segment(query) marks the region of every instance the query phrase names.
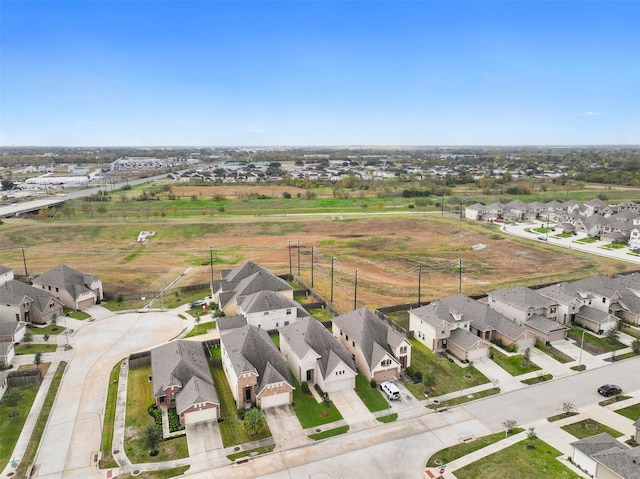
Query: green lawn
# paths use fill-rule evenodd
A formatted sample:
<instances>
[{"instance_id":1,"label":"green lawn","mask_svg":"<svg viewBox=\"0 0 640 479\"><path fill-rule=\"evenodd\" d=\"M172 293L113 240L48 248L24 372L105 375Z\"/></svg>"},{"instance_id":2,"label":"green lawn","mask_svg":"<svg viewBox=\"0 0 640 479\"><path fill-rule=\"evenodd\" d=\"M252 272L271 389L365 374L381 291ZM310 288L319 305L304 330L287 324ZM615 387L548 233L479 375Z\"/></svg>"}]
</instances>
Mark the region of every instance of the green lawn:
<instances>
[{"instance_id":1,"label":"green lawn","mask_svg":"<svg viewBox=\"0 0 640 479\"><path fill-rule=\"evenodd\" d=\"M543 374L545 375L540 375L533 378L528 379L521 381L523 383L529 385L538 384L538 383L547 381L553 379L553 375L551 374Z\"/></svg>"},{"instance_id":2,"label":"green lawn","mask_svg":"<svg viewBox=\"0 0 640 479\"><path fill-rule=\"evenodd\" d=\"M211 330L216 329L216 322L207 322L205 323L196 324L192 330L184 337L187 338L196 336L206 334Z\"/></svg>"},{"instance_id":3,"label":"green lawn","mask_svg":"<svg viewBox=\"0 0 640 479\"><path fill-rule=\"evenodd\" d=\"M517 376L542 369L530 360L526 366L524 363L524 357L520 355L507 356L503 354L495 348L491 348L491 358L496 364L513 376Z\"/></svg>"},{"instance_id":4,"label":"green lawn","mask_svg":"<svg viewBox=\"0 0 640 479\"><path fill-rule=\"evenodd\" d=\"M118 467L111 453L113 441L115 416L117 403L117 395L119 380L119 375L122 361L119 361L113 368L110 374L108 382L108 390L107 394L102 433L102 441L101 445L103 454L103 458L100 462L100 467L105 468Z\"/></svg>"},{"instance_id":5,"label":"green lawn","mask_svg":"<svg viewBox=\"0 0 640 479\"><path fill-rule=\"evenodd\" d=\"M23 427L39 388L38 385L27 386L7 389L4 396L0 401L0 464L3 468L12 458L11 457L20 433ZM11 408L6 405L6 394L11 389L18 389L22 394L20 401L15 408ZM14 417L8 417L13 410L19 413Z\"/></svg>"},{"instance_id":6,"label":"green lawn","mask_svg":"<svg viewBox=\"0 0 640 479\"><path fill-rule=\"evenodd\" d=\"M16 477L24 477L28 468L33 462L41 439L44 433L45 427L60 385L67 363L65 362L60 362L54 376L46 396L37 421L35 425L27 447L20 463L16 471Z\"/></svg>"},{"instance_id":7,"label":"green lawn","mask_svg":"<svg viewBox=\"0 0 640 479\"><path fill-rule=\"evenodd\" d=\"M636 328L637 327L632 327L624 323L620 323L623 325L621 332L622 332L633 337L637 339L640 339L640 329Z\"/></svg>"},{"instance_id":8,"label":"green lawn","mask_svg":"<svg viewBox=\"0 0 640 479\"><path fill-rule=\"evenodd\" d=\"M314 308L316 309L307 310L310 315L315 319L322 322L326 321L330 321L333 317L333 315L328 309Z\"/></svg>"},{"instance_id":9,"label":"green lawn","mask_svg":"<svg viewBox=\"0 0 640 479\"><path fill-rule=\"evenodd\" d=\"M243 457L250 456L253 452L257 452L259 454L264 454L270 452L274 450L276 446L275 444L271 445L257 448L244 450L236 453L225 456L231 461L234 461L238 459Z\"/></svg>"},{"instance_id":10,"label":"green lawn","mask_svg":"<svg viewBox=\"0 0 640 479\"><path fill-rule=\"evenodd\" d=\"M588 244L597 242L598 240L599 242L598 238L592 237L587 237L575 241L575 242Z\"/></svg>"},{"instance_id":11,"label":"green lawn","mask_svg":"<svg viewBox=\"0 0 640 479\"><path fill-rule=\"evenodd\" d=\"M314 440L318 440L343 434L347 433L349 429L349 425L343 426L313 434L310 434L308 437Z\"/></svg>"},{"instance_id":12,"label":"green lawn","mask_svg":"<svg viewBox=\"0 0 640 479\"><path fill-rule=\"evenodd\" d=\"M395 322L406 330L409 330L409 311L398 311L396 312L388 313L387 316Z\"/></svg>"},{"instance_id":13,"label":"green lawn","mask_svg":"<svg viewBox=\"0 0 640 479\"><path fill-rule=\"evenodd\" d=\"M620 409L616 410L615 412L634 421L640 418L640 403L639 403Z\"/></svg>"},{"instance_id":14,"label":"green lawn","mask_svg":"<svg viewBox=\"0 0 640 479\"><path fill-rule=\"evenodd\" d=\"M588 419L563 426L561 428L578 439L582 439L602 433L609 433L612 437L617 438L623 435L622 433L616 430L591 419Z\"/></svg>"},{"instance_id":15,"label":"green lawn","mask_svg":"<svg viewBox=\"0 0 640 479\"><path fill-rule=\"evenodd\" d=\"M435 379L435 388L432 395L436 396L483 384L490 382L485 376L473 367L469 367L463 368L443 357L435 354L420 342L415 339L409 339L412 346L411 357L411 367L421 372L424 379L428 374L432 374ZM409 382L404 384L418 400L424 399L425 385ZM465 377L468 373L469 377Z\"/></svg>"},{"instance_id":16,"label":"green lawn","mask_svg":"<svg viewBox=\"0 0 640 479\"><path fill-rule=\"evenodd\" d=\"M505 438L505 433L500 432L493 434L477 438L470 442L463 442L447 448L445 448L433 454L427 462L426 467L434 467L451 462L459 458L467 455L478 450L495 443ZM513 435L523 431L523 428L515 428L512 432Z\"/></svg>"},{"instance_id":17,"label":"green lawn","mask_svg":"<svg viewBox=\"0 0 640 479\"><path fill-rule=\"evenodd\" d=\"M564 364L575 360L575 359L550 345L543 343L540 341L536 341L535 347L537 348L546 354L550 356L559 362Z\"/></svg>"},{"instance_id":18,"label":"green lawn","mask_svg":"<svg viewBox=\"0 0 640 479\"><path fill-rule=\"evenodd\" d=\"M151 366L144 366L130 369L127 384L127 400L125 424L126 428L125 441L125 452L132 463L157 462L188 457L188 451L186 437L184 436L163 441L158 446L158 455L152 457L143 443L142 436L145 428L154 424L154 418L148 414L147 409L154 401L152 387L148 377L151 373Z\"/></svg>"},{"instance_id":19,"label":"green lawn","mask_svg":"<svg viewBox=\"0 0 640 479\"><path fill-rule=\"evenodd\" d=\"M188 470L192 466L183 466L179 467L157 471L143 472L136 475L130 474L124 477L134 479L168 479L179 476Z\"/></svg>"},{"instance_id":20,"label":"green lawn","mask_svg":"<svg viewBox=\"0 0 640 479\"><path fill-rule=\"evenodd\" d=\"M572 479L581 477L555 459L562 453L539 439L535 441L536 445L535 449L530 450L526 448L527 441L522 441L495 453L455 471L455 476L459 479L524 479Z\"/></svg>"},{"instance_id":21,"label":"green lawn","mask_svg":"<svg viewBox=\"0 0 640 479\"><path fill-rule=\"evenodd\" d=\"M69 317L74 319L81 320L85 320L91 318L91 315L83 311L69 311L68 314Z\"/></svg>"},{"instance_id":22,"label":"green lawn","mask_svg":"<svg viewBox=\"0 0 640 479\"><path fill-rule=\"evenodd\" d=\"M24 355L40 353L46 353L55 352L57 348L57 344L31 343L25 344L23 343L15 348L15 355Z\"/></svg>"},{"instance_id":23,"label":"green lawn","mask_svg":"<svg viewBox=\"0 0 640 479\"><path fill-rule=\"evenodd\" d=\"M592 354L597 355L621 349L627 346L619 341L613 343L609 343L606 338L597 337L588 332L584 332L584 350ZM567 337L575 341L579 348L582 343L582 334L585 330L576 326L571 326Z\"/></svg>"},{"instance_id":24,"label":"green lawn","mask_svg":"<svg viewBox=\"0 0 640 479\"><path fill-rule=\"evenodd\" d=\"M388 415L379 417L376 419L380 422L384 423L388 423L396 421L398 418L398 414L396 413L395 413Z\"/></svg>"},{"instance_id":25,"label":"green lawn","mask_svg":"<svg viewBox=\"0 0 640 479\"><path fill-rule=\"evenodd\" d=\"M294 393L294 410L303 428L305 429L329 423L343 419L341 415L333 403L325 404L324 402L318 403L314 396L304 394L301 390L300 386L296 379L292 376L295 388Z\"/></svg>"},{"instance_id":26,"label":"green lawn","mask_svg":"<svg viewBox=\"0 0 640 479\"><path fill-rule=\"evenodd\" d=\"M570 411L572 412L566 413L564 412L547 418L548 423L549 422L553 422L570 417L574 416L579 414L579 413L575 411Z\"/></svg>"},{"instance_id":27,"label":"green lawn","mask_svg":"<svg viewBox=\"0 0 640 479\"><path fill-rule=\"evenodd\" d=\"M50 324L45 326L35 326L30 324L26 327L35 335L43 335L47 334L50 336L58 335L64 332L65 328L59 324L55 325Z\"/></svg>"},{"instance_id":28,"label":"green lawn","mask_svg":"<svg viewBox=\"0 0 640 479\"><path fill-rule=\"evenodd\" d=\"M271 432L267 425L261 433L254 436L249 436L244 430L242 426L242 422L237 415L237 408L233 396L222 367L213 366L211 369L214 382L220 402L222 422L219 423L223 443L224 447L229 447L265 438L271 437Z\"/></svg>"},{"instance_id":29,"label":"green lawn","mask_svg":"<svg viewBox=\"0 0 640 479\"><path fill-rule=\"evenodd\" d=\"M461 404L497 394L500 393L500 388L496 387L477 392L472 394L466 394L443 401L434 400L433 403L426 406L430 409L436 409L453 406Z\"/></svg>"},{"instance_id":30,"label":"green lawn","mask_svg":"<svg viewBox=\"0 0 640 479\"><path fill-rule=\"evenodd\" d=\"M383 396L378 388L372 388L366 378L359 373L356 377L356 391L359 397L371 412L375 412L389 408L389 404Z\"/></svg>"}]
</instances>

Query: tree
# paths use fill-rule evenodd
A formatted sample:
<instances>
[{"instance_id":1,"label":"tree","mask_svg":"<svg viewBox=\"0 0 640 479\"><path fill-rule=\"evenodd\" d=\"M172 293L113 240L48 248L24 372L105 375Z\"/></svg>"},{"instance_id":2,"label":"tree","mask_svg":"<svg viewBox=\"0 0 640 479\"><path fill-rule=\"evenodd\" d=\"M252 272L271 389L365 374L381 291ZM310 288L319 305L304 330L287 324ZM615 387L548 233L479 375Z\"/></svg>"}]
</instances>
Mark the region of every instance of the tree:
<instances>
[{"instance_id":1,"label":"tree","mask_svg":"<svg viewBox=\"0 0 640 479\"><path fill-rule=\"evenodd\" d=\"M608 343L612 345L619 341L619 332L617 328L612 328L607 331L606 335L606 339Z\"/></svg>"},{"instance_id":2,"label":"tree","mask_svg":"<svg viewBox=\"0 0 640 479\"><path fill-rule=\"evenodd\" d=\"M513 419L506 419L502 424L504 428L505 426L506 432L506 434L510 434L513 430L517 425L517 421Z\"/></svg>"},{"instance_id":3,"label":"tree","mask_svg":"<svg viewBox=\"0 0 640 479\"><path fill-rule=\"evenodd\" d=\"M27 346L25 347L30 348L31 346L31 344L30 344L33 340L33 335L30 330L29 331L28 328L23 337L23 341Z\"/></svg>"},{"instance_id":4,"label":"tree","mask_svg":"<svg viewBox=\"0 0 640 479\"><path fill-rule=\"evenodd\" d=\"M3 397L3 403L11 409L10 414L9 412L9 417L16 417L19 413L14 409L20 402L22 398L22 392L16 388L12 387L7 389Z\"/></svg>"},{"instance_id":5,"label":"tree","mask_svg":"<svg viewBox=\"0 0 640 479\"><path fill-rule=\"evenodd\" d=\"M42 353L38 352L35 355L34 359L34 363L39 370L39 367L42 362Z\"/></svg>"},{"instance_id":6,"label":"tree","mask_svg":"<svg viewBox=\"0 0 640 479\"><path fill-rule=\"evenodd\" d=\"M158 428L155 424L148 426L144 431L143 436L143 440L145 445L148 449L151 455L153 456L157 454L157 447L163 439L162 434Z\"/></svg>"},{"instance_id":7,"label":"tree","mask_svg":"<svg viewBox=\"0 0 640 479\"><path fill-rule=\"evenodd\" d=\"M265 425L265 419L263 414L261 410L257 408L253 408L245 414L243 421L243 428L249 435L253 436L258 434L264 429Z\"/></svg>"},{"instance_id":8,"label":"tree","mask_svg":"<svg viewBox=\"0 0 640 479\"><path fill-rule=\"evenodd\" d=\"M50 338L48 334L46 334L43 336L43 340L48 344L49 338Z\"/></svg>"},{"instance_id":9,"label":"tree","mask_svg":"<svg viewBox=\"0 0 640 479\"><path fill-rule=\"evenodd\" d=\"M639 354L640 356L640 339L635 339L631 344L632 351L636 354Z\"/></svg>"},{"instance_id":10,"label":"tree","mask_svg":"<svg viewBox=\"0 0 640 479\"><path fill-rule=\"evenodd\" d=\"M571 415L571 413L573 413L575 409L575 405L573 403L569 402L565 402L562 407L564 412L567 416Z\"/></svg>"},{"instance_id":11,"label":"tree","mask_svg":"<svg viewBox=\"0 0 640 479\"><path fill-rule=\"evenodd\" d=\"M528 366L530 362L531 352L529 347L528 347L524 350L523 354L523 358L522 365L524 366Z\"/></svg>"},{"instance_id":12,"label":"tree","mask_svg":"<svg viewBox=\"0 0 640 479\"><path fill-rule=\"evenodd\" d=\"M54 326L58 325L57 324L57 320L58 318L57 313L53 313L51 317L51 324Z\"/></svg>"},{"instance_id":13,"label":"tree","mask_svg":"<svg viewBox=\"0 0 640 479\"><path fill-rule=\"evenodd\" d=\"M528 440L527 449L531 450L536 448L536 444L537 434L535 430L535 427L530 427L527 432L527 436Z\"/></svg>"}]
</instances>

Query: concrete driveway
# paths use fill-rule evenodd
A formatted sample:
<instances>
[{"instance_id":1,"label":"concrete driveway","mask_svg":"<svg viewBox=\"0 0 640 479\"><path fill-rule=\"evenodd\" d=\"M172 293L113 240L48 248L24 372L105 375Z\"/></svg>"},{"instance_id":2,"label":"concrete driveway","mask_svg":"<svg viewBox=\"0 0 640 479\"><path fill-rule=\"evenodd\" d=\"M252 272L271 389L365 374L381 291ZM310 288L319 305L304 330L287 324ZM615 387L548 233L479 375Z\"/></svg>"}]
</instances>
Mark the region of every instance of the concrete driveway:
<instances>
[{"instance_id":1,"label":"concrete driveway","mask_svg":"<svg viewBox=\"0 0 640 479\"><path fill-rule=\"evenodd\" d=\"M314 441L308 438L299 421L291 405L285 405L276 407L264 409L263 412L276 446L276 450L281 450L293 448L308 444Z\"/></svg>"},{"instance_id":2,"label":"concrete driveway","mask_svg":"<svg viewBox=\"0 0 640 479\"><path fill-rule=\"evenodd\" d=\"M65 373L35 460L38 466L35 478L74 478L83 479L96 476L97 472L93 460L100 447L105 400L107 394L109 374L116 363L134 352L143 351L169 340L177 335L183 327L181 319L174 315L165 313L131 313L117 315L87 323L69 338L75 354Z\"/></svg>"},{"instance_id":3,"label":"concrete driveway","mask_svg":"<svg viewBox=\"0 0 640 479\"><path fill-rule=\"evenodd\" d=\"M365 405L353 389L350 389L342 391L330 393L330 398L349 426L351 432L378 425L379 423Z\"/></svg>"}]
</instances>

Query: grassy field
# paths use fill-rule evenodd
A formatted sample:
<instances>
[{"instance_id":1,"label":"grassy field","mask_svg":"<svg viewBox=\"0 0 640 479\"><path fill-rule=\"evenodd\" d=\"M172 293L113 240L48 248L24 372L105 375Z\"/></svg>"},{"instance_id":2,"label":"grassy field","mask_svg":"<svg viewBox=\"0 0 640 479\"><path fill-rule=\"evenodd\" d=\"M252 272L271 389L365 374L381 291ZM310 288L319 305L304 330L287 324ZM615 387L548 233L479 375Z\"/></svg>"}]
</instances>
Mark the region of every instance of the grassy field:
<instances>
[{"instance_id":1,"label":"grassy field","mask_svg":"<svg viewBox=\"0 0 640 479\"><path fill-rule=\"evenodd\" d=\"M531 450L526 447L526 441L519 442L511 446L455 471L455 476L459 479L520 479L524 478L533 479L551 478L556 479L580 479L578 475L555 459L562 453L538 439L535 448Z\"/></svg>"},{"instance_id":2,"label":"grassy field","mask_svg":"<svg viewBox=\"0 0 640 479\"><path fill-rule=\"evenodd\" d=\"M531 361L525 364L524 357L521 355L506 356L495 348L491 348L490 356L495 363L503 369L513 376L517 376L539 370L541 368Z\"/></svg>"},{"instance_id":3,"label":"grassy field","mask_svg":"<svg viewBox=\"0 0 640 479\"><path fill-rule=\"evenodd\" d=\"M486 377L473 367L463 368L445 358L435 354L415 339L411 339L412 350L411 357L411 366L422 373L424 379L428 374L432 374L435 379L435 388L431 395L437 396L467 388L490 382ZM424 399L425 386L421 383L417 384L411 382L404 384L418 400Z\"/></svg>"},{"instance_id":4,"label":"grassy field","mask_svg":"<svg viewBox=\"0 0 640 479\"><path fill-rule=\"evenodd\" d=\"M356 379L356 391L359 397L371 412L375 412L389 408L389 404L378 388L371 388L369 382L361 374L357 374Z\"/></svg>"},{"instance_id":5,"label":"grassy field","mask_svg":"<svg viewBox=\"0 0 640 479\"><path fill-rule=\"evenodd\" d=\"M502 432L501 432L477 438L470 442L465 442L440 450L432 455L427 462L426 467L435 467L443 464L447 464L459 458L495 443L505 438L505 434ZM523 428L515 428L512 432L513 435L523 431Z\"/></svg>"},{"instance_id":6,"label":"grassy field","mask_svg":"<svg viewBox=\"0 0 640 479\"><path fill-rule=\"evenodd\" d=\"M48 353L55 352L57 348L56 344L35 343L31 343L25 344L23 343L16 347L15 350L15 355L25 355L41 353Z\"/></svg>"},{"instance_id":7,"label":"grassy field","mask_svg":"<svg viewBox=\"0 0 640 479\"><path fill-rule=\"evenodd\" d=\"M58 335L62 333L67 329L62 326L50 324L45 326L36 326L28 323L27 328L35 335L44 335L46 334L50 336Z\"/></svg>"},{"instance_id":8,"label":"grassy field","mask_svg":"<svg viewBox=\"0 0 640 479\"><path fill-rule=\"evenodd\" d=\"M584 332L584 350L592 354L597 355L618 350L626 347L626 345L618 341L611 343L605 337L601 338L594 335L588 332ZM585 330L579 327L571 325L567 337L575 341L579 348L582 343L582 334Z\"/></svg>"},{"instance_id":9,"label":"grassy field","mask_svg":"<svg viewBox=\"0 0 640 479\"><path fill-rule=\"evenodd\" d=\"M561 428L578 439L582 439L602 433L608 433L613 437L617 438L623 435L622 433L616 430L591 419L588 419L563 426Z\"/></svg>"},{"instance_id":10,"label":"grassy field","mask_svg":"<svg viewBox=\"0 0 640 479\"><path fill-rule=\"evenodd\" d=\"M115 201L109 205L113 212L91 218L81 212L83 204L78 202L75 215L42 221L14 218L5 219L3 226L3 249L0 253L0 263L21 271L23 246L28 259L30 272L41 273L61 262L100 277L105 285L105 292L113 298L122 293L127 299L118 307L112 299L105 306L114 309L138 308L174 280L179 279L175 286L208 283L211 275L209 257L212 246L214 277L219 280L221 270L252 259L279 274L300 272L301 281L311 284L312 245L314 249L313 262L314 289L325 298L330 298L333 263L334 308L342 312L353 310L354 272L358 269L358 306L378 307L418 301L418 264L423 264L421 282L421 301L425 302L456 293L458 289L458 259L463 261L462 292L471 295L482 294L490 290L518 285L529 285L580 278L600 273L616 273L633 269L634 265L593 255L541 245L536 241L507 236L495 225L408 211L400 199L381 199L382 206L354 207L355 212L333 221L330 214L282 215L283 209L276 216L257 212L267 204L243 199L240 194L226 201L238 203L238 208L252 210L252 214L242 215L229 206L223 215L201 215L201 207L194 207L193 214L186 215L187 200L163 219L142 214L145 208L155 208L157 202ZM316 213L330 203L338 205L331 197L322 201L304 203ZM135 241L140 230L154 230L157 234L143 245ZM184 293L177 302L169 295L163 299L167 308L190 301ZM287 208L288 202L273 200L273 208ZM477 252L471 247L481 243L487 246ZM291 262L290 269L289 244L293 244ZM203 198L214 194L212 188ZM297 242L302 246L298 255ZM378 199L370 199L374 206Z\"/></svg>"},{"instance_id":11,"label":"grassy field","mask_svg":"<svg viewBox=\"0 0 640 479\"><path fill-rule=\"evenodd\" d=\"M11 459L11 455L16 444L19 436L16 432L21 431L23 427L39 388L37 385L14 388L21 392L21 397L19 403L14 407L10 407L6 404L7 400L6 391L4 396L0 401L0 464L3 468ZM9 414L15 411L17 415L10 417Z\"/></svg>"},{"instance_id":12,"label":"grassy field","mask_svg":"<svg viewBox=\"0 0 640 479\"><path fill-rule=\"evenodd\" d=\"M148 414L147 409L154 401L151 383L148 379L151 372L150 365L130 369L127 385L127 402L125 424L125 451L132 463L158 462L188 457L187 441L185 436L163 441L158 446L158 454L150 457L148 449L143 445L143 432L146 427L154 424L154 418Z\"/></svg>"},{"instance_id":13,"label":"grassy field","mask_svg":"<svg viewBox=\"0 0 640 479\"><path fill-rule=\"evenodd\" d=\"M105 468L118 467L111 453L112 449L117 401L117 396L119 381L119 376L122 360L113 367L109 377L108 388L103 424L101 449L104 455L100 463L100 468Z\"/></svg>"},{"instance_id":14,"label":"grassy field","mask_svg":"<svg viewBox=\"0 0 640 479\"><path fill-rule=\"evenodd\" d=\"M305 429L329 423L343 419L340 413L333 403L326 404L325 402L318 403L312 394L307 395L303 393L297 380L292 376L294 384L294 410L303 428Z\"/></svg>"},{"instance_id":15,"label":"grassy field","mask_svg":"<svg viewBox=\"0 0 640 479\"><path fill-rule=\"evenodd\" d=\"M620 409L616 410L615 412L634 421L640 418L640 403L639 403Z\"/></svg>"}]
</instances>

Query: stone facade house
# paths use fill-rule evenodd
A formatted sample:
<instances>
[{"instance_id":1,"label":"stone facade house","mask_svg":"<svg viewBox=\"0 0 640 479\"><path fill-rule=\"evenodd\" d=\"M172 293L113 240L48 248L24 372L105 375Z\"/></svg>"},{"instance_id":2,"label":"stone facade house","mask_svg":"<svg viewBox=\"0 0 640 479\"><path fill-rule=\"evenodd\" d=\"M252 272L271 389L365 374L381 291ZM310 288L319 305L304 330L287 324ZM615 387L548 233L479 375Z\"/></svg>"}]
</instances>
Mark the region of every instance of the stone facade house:
<instances>
[{"instance_id":1,"label":"stone facade house","mask_svg":"<svg viewBox=\"0 0 640 479\"><path fill-rule=\"evenodd\" d=\"M181 424L185 425L210 420L214 420L220 417L220 401L210 372L209 365L203 344L199 342L180 340L168 343L151 350L151 377L156 405L161 409L175 409L180 419Z\"/></svg>"},{"instance_id":2,"label":"stone facade house","mask_svg":"<svg viewBox=\"0 0 640 479\"><path fill-rule=\"evenodd\" d=\"M220 342L222 366L226 376L237 407L246 409L257 406L263 409L292 403L294 387L287 362L264 329L250 325L240 316L225 318L219 318L218 325L220 332Z\"/></svg>"},{"instance_id":3,"label":"stone facade house","mask_svg":"<svg viewBox=\"0 0 640 479\"><path fill-rule=\"evenodd\" d=\"M54 317L63 317L63 303L48 292L26 284L16 280L10 280L0 286L0 322L7 321L19 321L42 325L51 322Z\"/></svg>"},{"instance_id":4,"label":"stone facade house","mask_svg":"<svg viewBox=\"0 0 640 479\"><path fill-rule=\"evenodd\" d=\"M365 307L332 319L332 333L348 350L358 369L369 381L373 379L378 382L400 377L401 372L411 365L411 345L405 337Z\"/></svg>"}]
</instances>

